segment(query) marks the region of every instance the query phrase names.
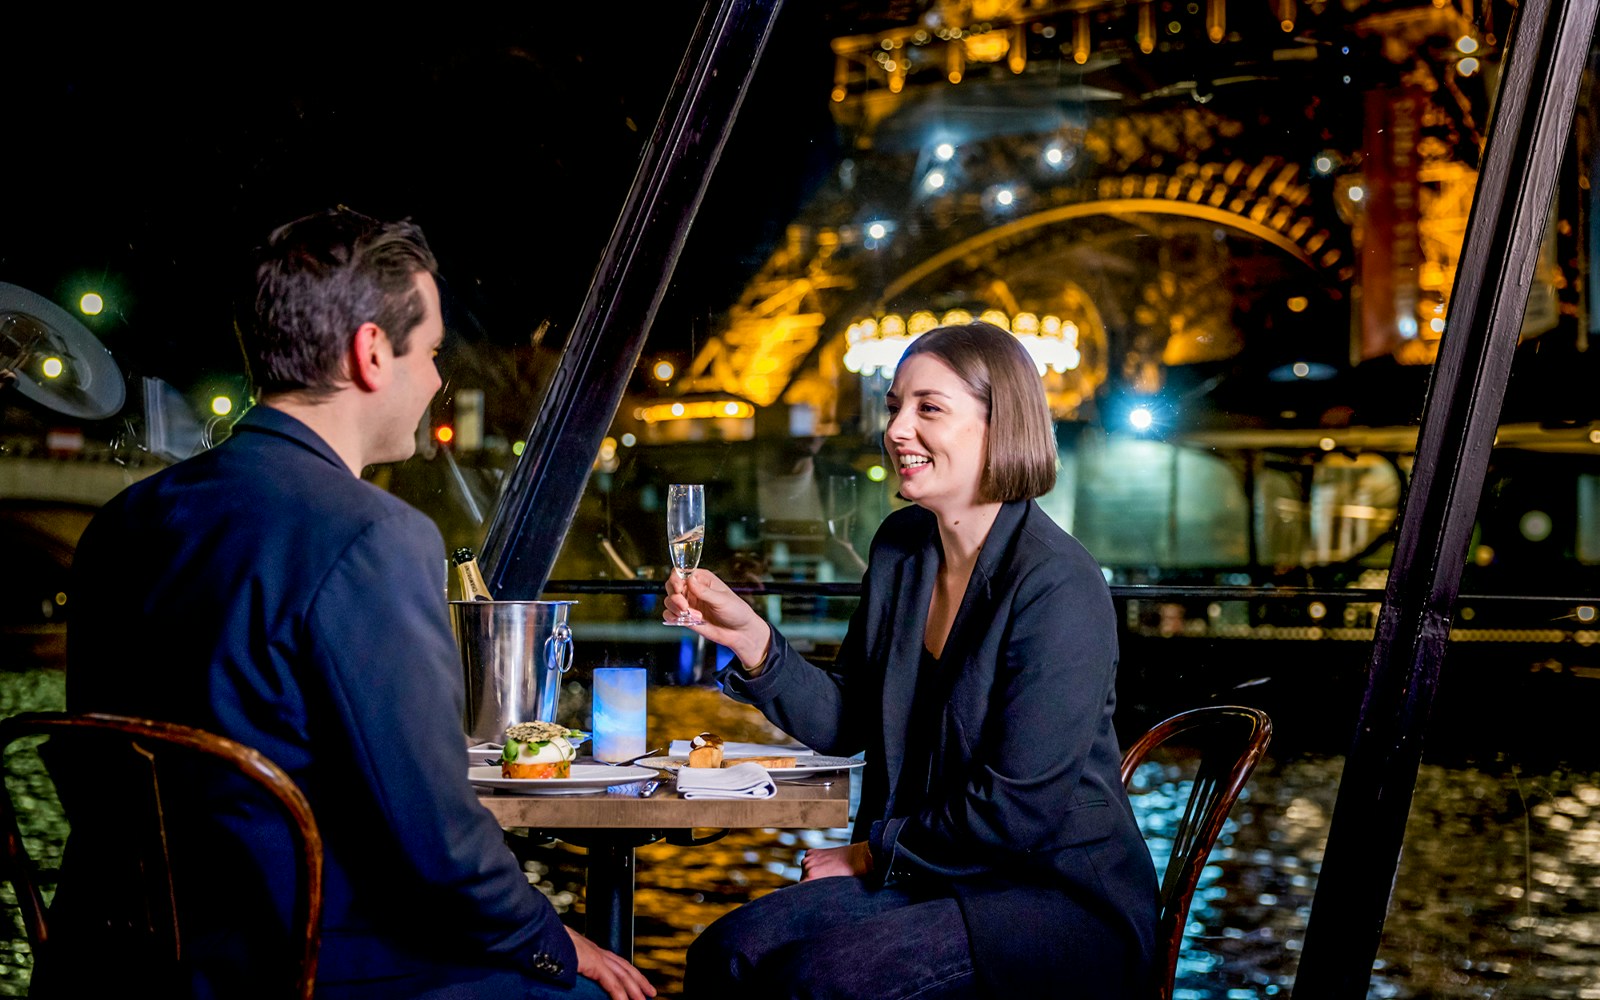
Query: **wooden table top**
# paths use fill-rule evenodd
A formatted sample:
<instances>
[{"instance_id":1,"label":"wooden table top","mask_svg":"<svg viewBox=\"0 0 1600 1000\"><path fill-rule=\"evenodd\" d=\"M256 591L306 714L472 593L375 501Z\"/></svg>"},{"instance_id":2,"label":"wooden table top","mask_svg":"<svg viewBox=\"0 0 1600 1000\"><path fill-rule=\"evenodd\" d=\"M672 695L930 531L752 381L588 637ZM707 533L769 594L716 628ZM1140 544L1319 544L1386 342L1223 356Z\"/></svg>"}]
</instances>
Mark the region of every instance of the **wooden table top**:
<instances>
[{"instance_id":1,"label":"wooden table top","mask_svg":"<svg viewBox=\"0 0 1600 1000\"><path fill-rule=\"evenodd\" d=\"M479 800L504 827L552 829L619 829L768 828L821 829L849 826L850 777L842 774L828 785L794 781L777 781L777 795L769 799L683 799L677 795L671 778L664 778L661 786L650 798L641 798L633 791L590 794L530 795L479 789ZM619 788L637 789L637 784Z\"/></svg>"}]
</instances>

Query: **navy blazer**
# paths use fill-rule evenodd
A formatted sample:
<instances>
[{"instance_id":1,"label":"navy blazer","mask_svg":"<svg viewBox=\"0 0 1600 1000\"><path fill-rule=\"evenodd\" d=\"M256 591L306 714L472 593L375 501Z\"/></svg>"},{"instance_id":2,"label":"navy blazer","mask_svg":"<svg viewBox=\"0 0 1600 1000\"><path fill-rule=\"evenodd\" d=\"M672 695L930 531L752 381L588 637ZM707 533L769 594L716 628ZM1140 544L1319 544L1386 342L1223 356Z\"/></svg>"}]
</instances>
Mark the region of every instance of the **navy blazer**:
<instances>
[{"instance_id":1,"label":"navy blazer","mask_svg":"<svg viewBox=\"0 0 1600 1000\"><path fill-rule=\"evenodd\" d=\"M409 995L425 983L464 982L522 969L571 985L576 976L576 952L551 904L531 886L466 779L462 669L447 617L444 544L433 522L410 506L352 474L331 448L305 425L280 411L258 406L243 417L223 444L131 486L99 511L77 548L68 650L68 709L145 716L199 726L259 750L286 770L307 794L324 838L326 859L319 989L346 985L340 996ZM218 888L214 906L232 906L214 928L197 919L191 954L220 956L216 967L193 973L195 994L252 995L224 985L240 968L230 934L253 891L263 896L250 905L287 909L288 871L275 861L263 872L238 871ZM75 892L94 893L73 870L93 863L74 830L57 907L70 918ZM257 818L235 818L233 834L246 841L274 836Z\"/></svg>"},{"instance_id":2,"label":"navy blazer","mask_svg":"<svg viewBox=\"0 0 1600 1000\"><path fill-rule=\"evenodd\" d=\"M1119 779L1120 753L1112 724L1117 653L1114 611L1102 572L1087 551L1031 501L1003 504L985 541L941 656L935 702L942 706L928 786L914 815L897 815L895 804L930 603L942 554L935 517L919 507L904 508L887 518L874 539L862 596L832 669L824 671L802 659L775 630L766 668L751 679L735 671L725 677L729 693L758 707L779 727L821 752L846 756L865 751L862 792L853 839L870 843L876 879L946 886L962 905L978 973L994 996L1053 996L1091 975L1097 957L1081 922L1091 920L1123 941L1138 964L1127 976L1141 978L1152 957L1158 894L1153 865Z\"/></svg>"}]
</instances>

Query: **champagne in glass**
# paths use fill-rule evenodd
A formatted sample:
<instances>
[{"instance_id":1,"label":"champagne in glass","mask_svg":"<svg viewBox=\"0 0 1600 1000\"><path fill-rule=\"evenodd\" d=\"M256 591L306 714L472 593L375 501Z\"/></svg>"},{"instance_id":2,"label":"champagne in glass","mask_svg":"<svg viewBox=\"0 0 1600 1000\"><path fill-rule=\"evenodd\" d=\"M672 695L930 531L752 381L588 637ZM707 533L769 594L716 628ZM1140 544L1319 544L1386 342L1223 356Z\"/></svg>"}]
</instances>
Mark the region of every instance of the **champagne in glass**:
<instances>
[{"instance_id":1,"label":"champagne in glass","mask_svg":"<svg viewBox=\"0 0 1600 1000\"><path fill-rule=\"evenodd\" d=\"M667 533L672 561L676 572L683 578L690 576L699 563L703 548L705 532L704 486L697 484L674 484L669 486L667 497ZM691 610L679 613L676 625L695 625L704 623L699 614Z\"/></svg>"}]
</instances>

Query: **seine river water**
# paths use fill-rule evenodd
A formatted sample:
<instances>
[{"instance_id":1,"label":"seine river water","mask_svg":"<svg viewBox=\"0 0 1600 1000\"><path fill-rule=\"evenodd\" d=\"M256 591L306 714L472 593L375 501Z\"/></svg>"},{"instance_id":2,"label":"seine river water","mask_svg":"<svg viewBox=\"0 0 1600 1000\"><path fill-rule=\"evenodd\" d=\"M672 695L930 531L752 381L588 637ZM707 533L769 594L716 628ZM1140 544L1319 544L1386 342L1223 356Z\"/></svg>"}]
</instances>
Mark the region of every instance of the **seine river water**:
<instances>
[{"instance_id":1,"label":"seine river water","mask_svg":"<svg viewBox=\"0 0 1600 1000\"><path fill-rule=\"evenodd\" d=\"M1526 770L1503 758L1484 763L1424 764L1419 778L1404 855L1369 996L1380 998L1600 998L1600 772L1552 766ZM1191 917L1176 993L1177 1000L1223 1000L1289 995L1342 767L1339 757L1290 750L1269 756L1256 773L1208 865ZM680 990L684 949L709 922L741 903L798 879L798 858L807 847L844 844L847 831L740 831L700 847L648 846L638 850L636 960L666 997ZM772 737L761 719L706 686L656 687L650 692L651 745L708 728L738 740ZM1155 856L1165 857L1163 834L1179 818L1187 788L1176 765L1151 764L1142 772L1134 802ZM583 920L581 849L558 844L532 852L529 875L576 926ZM37 669L0 674L0 714L61 706L63 674L57 669ZM0 995L26 995L30 961L8 884L2 891L11 931L0 953ZM24 773L9 779L42 816L54 808L38 776ZM58 821L33 845L46 865L54 865L61 832ZM571 708L581 712L582 686L569 685Z\"/></svg>"}]
</instances>

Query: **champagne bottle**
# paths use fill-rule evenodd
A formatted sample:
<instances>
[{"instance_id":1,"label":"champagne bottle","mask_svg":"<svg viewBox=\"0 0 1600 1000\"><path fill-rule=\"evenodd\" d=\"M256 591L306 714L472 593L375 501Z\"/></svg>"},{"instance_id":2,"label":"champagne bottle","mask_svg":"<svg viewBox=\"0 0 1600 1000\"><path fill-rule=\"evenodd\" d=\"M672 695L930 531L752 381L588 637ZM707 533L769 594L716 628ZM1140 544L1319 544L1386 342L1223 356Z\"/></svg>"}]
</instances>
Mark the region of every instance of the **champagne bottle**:
<instances>
[{"instance_id":1,"label":"champagne bottle","mask_svg":"<svg viewBox=\"0 0 1600 1000\"><path fill-rule=\"evenodd\" d=\"M464 547L456 550L453 556L463 600L491 601L492 597L482 575L472 549Z\"/></svg>"}]
</instances>

